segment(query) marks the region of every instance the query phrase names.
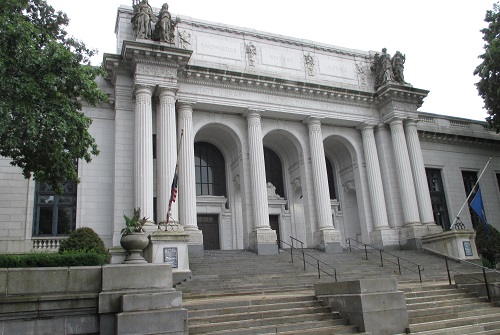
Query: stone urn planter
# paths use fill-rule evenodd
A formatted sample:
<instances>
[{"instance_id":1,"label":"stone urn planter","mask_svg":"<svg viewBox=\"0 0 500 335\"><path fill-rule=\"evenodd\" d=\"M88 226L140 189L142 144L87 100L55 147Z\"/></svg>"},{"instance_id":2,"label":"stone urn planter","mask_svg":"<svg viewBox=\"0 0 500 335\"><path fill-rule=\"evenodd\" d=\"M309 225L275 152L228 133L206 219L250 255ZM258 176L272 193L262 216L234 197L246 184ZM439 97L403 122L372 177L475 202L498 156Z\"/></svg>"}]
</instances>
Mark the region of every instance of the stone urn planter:
<instances>
[{"instance_id":1,"label":"stone urn planter","mask_svg":"<svg viewBox=\"0 0 500 335\"><path fill-rule=\"evenodd\" d=\"M127 251L127 256L123 263L129 264L148 263L141 254L143 250L149 245L149 239L143 228L144 224L148 221L146 217L140 218L140 209L134 209L134 215L130 218L124 215L125 223L125 228L121 230L122 235L120 242L121 246Z\"/></svg>"},{"instance_id":2,"label":"stone urn planter","mask_svg":"<svg viewBox=\"0 0 500 335\"><path fill-rule=\"evenodd\" d=\"M144 263L148 263L141 254L144 249L148 246L149 242L149 238L145 233L141 232L133 232L122 236L120 240L120 244L127 252L127 256L123 263L131 264Z\"/></svg>"}]
</instances>

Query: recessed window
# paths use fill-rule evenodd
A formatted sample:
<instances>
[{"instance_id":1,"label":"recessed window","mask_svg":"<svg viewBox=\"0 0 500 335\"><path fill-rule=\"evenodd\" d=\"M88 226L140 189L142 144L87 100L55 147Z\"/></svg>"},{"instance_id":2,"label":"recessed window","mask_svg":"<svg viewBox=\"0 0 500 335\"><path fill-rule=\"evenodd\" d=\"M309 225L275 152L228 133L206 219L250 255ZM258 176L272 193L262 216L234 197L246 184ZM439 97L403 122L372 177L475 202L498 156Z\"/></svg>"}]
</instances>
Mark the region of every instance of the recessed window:
<instances>
[{"instance_id":1,"label":"recessed window","mask_svg":"<svg viewBox=\"0 0 500 335\"><path fill-rule=\"evenodd\" d=\"M196 195L203 195L226 196L225 171L225 160L220 150L215 146L206 142L199 142L194 144L195 168L196 190Z\"/></svg>"}]
</instances>

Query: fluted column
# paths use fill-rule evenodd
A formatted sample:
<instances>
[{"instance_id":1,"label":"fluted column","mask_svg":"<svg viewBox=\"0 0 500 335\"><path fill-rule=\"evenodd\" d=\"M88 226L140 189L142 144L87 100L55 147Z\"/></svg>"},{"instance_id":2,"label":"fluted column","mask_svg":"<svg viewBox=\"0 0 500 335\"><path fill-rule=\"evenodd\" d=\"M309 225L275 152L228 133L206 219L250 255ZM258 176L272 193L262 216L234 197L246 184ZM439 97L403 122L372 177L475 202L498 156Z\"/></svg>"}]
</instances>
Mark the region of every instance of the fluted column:
<instances>
[{"instance_id":1,"label":"fluted column","mask_svg":"<svg viewBox=\"0 0 500 335\"><path fill-rule=\"evenodd\" d=\"M254 218L253 229L249 235L249 240L250 248L258 254L268 255L278 253L277 235L275 231L271 229L269 223L268 200L267 193L265 165L262 136L260 112L253 110L249 110L245 115L247 119L248 129L248 138L251 193L253 212L253 220Z\"/></svg>"},{"instance_id":2,"label":"fluted column","mask_svg":"<svg viewBox=\"0 0 500 335\"><path fill-rule=\"evenodd\" d=\"M308 120L309 137L311 156L312 172L318 222L318 230L329 228L333 228L331 208L327 174L325 156L321 131L321 122L317 119L312 118Z\"/></svg>"},{"instance_id":3,"label":"fluted column","mask_svg":"<svg viewBox=\"0 0 500 335\"><path fill-rule=\"evenodd\" d=\"M194 138L192 121L193 105L192 103L178 101L178 132L179 136L183 131L183 137L180 145L179 162L179 180L178 184L179 214L179 218L180 224L184 226L186 230L197 230L196 196L195 175L194 150Z\"/></svg>"},{"instance_id":4,"label":"fluted column","mask_svg":"<svg viewBox=\"0 0 500 335\"><path fill-rule=\"evenodd\" d=\"M315 118L308 118L305 122L307 123L309 132L309 139L314 192L318 224L317 225L317 230L313 235L315 244L318 249L323 250L327 253L333 253L342 252L342 247L340 243L341 239L341 235L339 231L334 228L332 215L326 167L325 155L321 130L321 124L319 120Z\"/></svg>"},{"instance_id":5,"label":"fluted column","mask_svg":"<svg viewBox=\"0 0 500 335\"><path fill-rule=\"evenodd\" d=\"M168 204L171 192L171 186L174 174L177 157L177 136L175 106L175 92L170 89L161 89L159 96L159 102L157 110L157 159L157 216L159 221L165 220L168 212ZM179 220L177 201L172 204L171 214L173 218Z\"/></svg>"},{"instance_id":6,"label":"fluted column","mask_svg":"<svg viewBox=\"0 0 500 335\"><path fill-rule=\"evenodd\" d=\"M403 123L401 119L397 119L390 122L393 146L395 153L395 158L403 208L403 213L406 225L413 224L419 224L420 222L414 184L408 151L403 127Z\"/></svg>"},{"instance_id":7,"label":"fluted column","mask_svg":"<svg viewBox=\"0 0 500 335\"><path fill-rule=\"evenodd\" d=\"M422 153L418 136L416 122L413 120L408 120L405 124L405 130L409 156L412 169L416 192L421 222L425 224L435 224L434 220L430 194L423 159Z\"/></svg>"},{"instance_id":8,"label":"fluted column","mask_svg":"<svg viewBox=\"0 0 500 335\"><path fill-rule=\"evenodd\" d=\"M383 190L383 186L378 155L374 134L374 130L372 125L365 124L361 128L364 152L367 170L368 181L368 185L373 216L374 230L389 229L385 198Z\"/></svg>"},{"instance_id":9,"label":"fluted column","mask_svg":"<svg viewBox=\"0 0 500 335\"><path fill-rule=\"evenodd\" d=\"M252 197L254 220L254 229L270 228L269 222L268 205L266 178L264 155L261 129L260 114L258 111L250 111L246 114L248 126L248 133L250 168L250 173L252 192Z\"/></svg>"},{"instance_id":10,"label":"fluted column","mask_svg":"<svg viewBox=\"0 0 500 335\"><path fill-rule=\"evenodd\" d=\"M153 169L152 130L152 99L153 87L139 85L135 87L135 126L134 149L134 206L141 209L141 216L147 217L151 223L153 219Z\"/></svg>"}]
</instances>

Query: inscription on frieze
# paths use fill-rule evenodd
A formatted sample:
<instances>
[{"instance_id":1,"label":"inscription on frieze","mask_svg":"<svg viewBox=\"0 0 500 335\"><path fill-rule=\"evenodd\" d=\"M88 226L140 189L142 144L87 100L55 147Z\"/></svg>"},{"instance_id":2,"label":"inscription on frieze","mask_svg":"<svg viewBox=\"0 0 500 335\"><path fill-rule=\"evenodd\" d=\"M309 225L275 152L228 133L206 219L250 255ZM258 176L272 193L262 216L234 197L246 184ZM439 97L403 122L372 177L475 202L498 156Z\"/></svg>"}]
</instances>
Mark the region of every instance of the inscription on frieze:
<instances>
[{"instance_id":1,"label":"inscription on frieze","mask_svg":"<svg viewBox=\"0 0 500 335\"><path fill-rule=\"evenodd\" d=\"M238 42L234 41L213 39L209 39L200 37L197 40L197 53L200 54L206 55L237 60L242 60L242 44Z\"/></svg>"},{"instance_id":2,"label":"inscription on frieze","mask_svg":"<svg viewBox=\"0 0 500 335\"><path fill-rule=\"evenodd\" d=\"M265 65L280 67L297 70L301 70L303 67L304 58L302 52L296 52L292 50L283 50L272 48L266 47L261 48L262 56L262 63Z\"/></svg>"},{"instance_id":3,"label":"inscription on frieze","mask_svg":"<svg viewBox=\"0 0 500 335\"><path fill-rule=\"evenodd\" d=\"M342 60L329 57L319 57L318 61L318 65L320 74L349 80L350 81L357 81L357 72L354 67L354 63L349 61Z\"/></svg>"}]
</instances>

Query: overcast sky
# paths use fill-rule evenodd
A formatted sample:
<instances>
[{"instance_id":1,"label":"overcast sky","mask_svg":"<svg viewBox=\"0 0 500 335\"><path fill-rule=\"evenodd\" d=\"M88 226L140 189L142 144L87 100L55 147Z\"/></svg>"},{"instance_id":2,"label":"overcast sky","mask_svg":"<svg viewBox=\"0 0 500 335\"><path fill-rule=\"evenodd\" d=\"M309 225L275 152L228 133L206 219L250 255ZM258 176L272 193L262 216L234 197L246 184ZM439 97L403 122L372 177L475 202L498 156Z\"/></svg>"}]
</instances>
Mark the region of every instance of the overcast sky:
<instances>
[{"instance_id":1,"label":"overcast sky","mask_svg":"<svg viewBox=\"0 0 500 335\"><path fill-rule=\"evenodd\" d=\"M424 0L416 1L394 0L310 0L306 1L264 0L243 1L231 0L169 0L170 13L278 34L364 51L372 50L379 51L385 46L392 55L398 50L406 55L405 80L415 87L431 91L419 111L482 120L487 116L474 84L479 79L471 74L480 62L477 56L483 53L483 39L479 30L486 26L484 19L486 10L492 9L494 0ZM102 63L102 53L116 53L116 44L114 32L117 9L121 4L131 6L132 1L118 0L47 0L55 9L65 11L71 20L67 32L86 43L88 47L97 48L101 54L93 60L96 65ZM164 0L148 0L153 7L160 8Z\"/></svg>"}]
</instances>

